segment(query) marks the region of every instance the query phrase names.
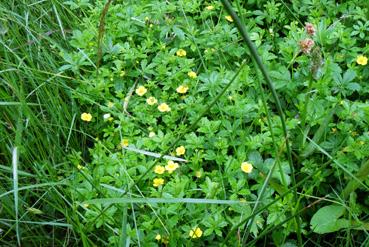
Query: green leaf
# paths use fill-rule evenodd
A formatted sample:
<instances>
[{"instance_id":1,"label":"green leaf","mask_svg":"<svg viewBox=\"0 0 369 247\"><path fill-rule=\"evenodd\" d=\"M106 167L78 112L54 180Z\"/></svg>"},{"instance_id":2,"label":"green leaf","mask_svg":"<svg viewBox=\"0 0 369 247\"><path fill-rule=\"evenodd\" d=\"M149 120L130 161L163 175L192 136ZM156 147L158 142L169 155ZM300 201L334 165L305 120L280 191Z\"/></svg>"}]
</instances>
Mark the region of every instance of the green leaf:
<instances>
[{"instance_id":1,"label":"green leaf","mask_svg":"<svg viewBox=\"0 0 369 247\"><path fill-rule=\"evenodd\" d=\"M350 69L346 71L343 76L343 82L347 83L352 81L356 76L356 72L353 70Z\"/></svg>"},{"instance_id":2,"label":"green leaf","mask_svg":"<svg viewBox=\"0 0 369 247\"><path fill-rule=\"evenodd\" d=\"M177 26L173 26L173 31L180 40L184 40L185 38L185 34L182 29L181 29Z\"/></svg>"},{"instance_id":3,"label":"green leaf","mask_svg":"<svg viewBox=\"0 0 369 247\"><path fill-rule=\"evenodd\" d=\"M312 218L310 224L312 230L317 233L322 234L334 232L340 230L340 229L349 227L350 224L348 220L344 219L338 219L344 214L345 210L346 209L342 206L334 205L330 205L322 208L317 211Z\"/></svg>"},{"instance_id":4,"label":"green leaf","mask_svg":"<svg viewBox=\"0 0 369 247\"><path fill-rule=\"evenodd\" d=\"M346 87L348 89L352 91L360 91L361 87L358 83L348 83Z\"/></svg>"}]
</instances>

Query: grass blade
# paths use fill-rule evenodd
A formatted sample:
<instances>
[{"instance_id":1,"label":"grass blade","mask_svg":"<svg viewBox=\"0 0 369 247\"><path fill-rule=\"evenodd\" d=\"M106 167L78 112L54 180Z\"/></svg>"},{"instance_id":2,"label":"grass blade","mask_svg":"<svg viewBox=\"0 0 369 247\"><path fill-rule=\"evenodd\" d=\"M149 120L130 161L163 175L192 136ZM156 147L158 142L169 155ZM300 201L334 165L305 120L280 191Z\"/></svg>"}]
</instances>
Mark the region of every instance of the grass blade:
<instances>
[{"instance_id":1,"label":"grass blade","mask_svg":"<svg viewBox=\"0 0 369 247\"><path fill-rule=\"evenodd\" d=\"M175 203L181 203L204 204L222 204L226 205L239 204L251 204L254 202L242 202L234 200L224 200L208 199L186 198L101 198L97 199L94 199L86 201L83 203L94 204L101 204L99 203L108 204L116 204L139 203L144 203L148 204L155 203L168 203L166 204Z\"/></svg>"},{"instance_id":2,"label":"grass blade","mask_svg":"<svg viewBox=\"0 0 369 247\"><path fill-rule=\"evenodd\" d=\"M255 46L249 37L245 28L237 14L236 14L228 0L221 0L221 1L227 12L231 15L238 30L248 47L253 59L256 63L262 74L271 92L276 105L277 111L280 118L286 145L286 151L291 172L291 177L292 185L295 187L296 184L294 166L292 160L292 154L291 150L286 126L284 113L282 109L281 103L276 92L274 85L270 78L269 74L260 57L257 51ZM302 246L301 230L300 225L300 220L298 216L296 219L297 223L296 226L298 241L299 246ZM297 201L297 191L295 190L293 194L294 196L294 200L297 205L295 211L296 211L298 207ZM248 240L243 239L244 244Z\"/></svg>"},{"instance_id":3,"label":"grass blade","mask_svg":"<svg viewBox=\"0 0 369 247\"><path fill-rule=\"evenodd\" d=\"M15 218L16 230L16 234L18 246L20 246L21 245L20 238L18 212L19 214L18 209L19 205L18 204L18 169L17 169L19 157L18 156L18 148L16 147L14 147L12 153L12 157L13 177L13 186L14 202Z\"/></svg>"}]
</instances>

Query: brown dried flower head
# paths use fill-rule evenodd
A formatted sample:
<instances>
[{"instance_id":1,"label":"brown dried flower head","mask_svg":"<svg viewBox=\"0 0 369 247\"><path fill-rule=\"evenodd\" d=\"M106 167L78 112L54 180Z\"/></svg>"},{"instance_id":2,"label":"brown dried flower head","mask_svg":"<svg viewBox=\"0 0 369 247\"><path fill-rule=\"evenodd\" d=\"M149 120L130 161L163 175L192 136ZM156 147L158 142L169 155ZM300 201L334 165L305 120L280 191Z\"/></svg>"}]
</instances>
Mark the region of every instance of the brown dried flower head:
<instances>
[{"instance_id":1,"label":"brown dried flower head","mask_svg":"<svg viewBox=\"0 0 369 247\"><path fill-rule=\"evenodd\" d=\"M301 49L305 54L309 54L310 53L312 48L313 48L315 43L312 39L308 38L307 39L301 40L299 43Z\"/></svg>"},{"instance_id":2,"label":"brown dried flower head","mask_svg":"<svg viewBox=\"0 0 369 247\"><path fill-rule=\"evenodd\" d=\"M310 23L306 23L305 26L306 33L309 35L314 36L316 32L314 25Z\"/></svg>"}]
</instances>

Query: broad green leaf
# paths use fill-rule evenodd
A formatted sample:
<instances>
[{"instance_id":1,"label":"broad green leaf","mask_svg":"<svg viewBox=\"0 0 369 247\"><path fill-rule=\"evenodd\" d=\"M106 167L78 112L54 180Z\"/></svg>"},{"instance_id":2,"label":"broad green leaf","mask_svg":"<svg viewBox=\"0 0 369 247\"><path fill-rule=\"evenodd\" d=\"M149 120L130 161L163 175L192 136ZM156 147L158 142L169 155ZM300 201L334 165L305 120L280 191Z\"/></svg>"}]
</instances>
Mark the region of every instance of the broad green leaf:
<instances>
[{"instance_id":1,"label":"broad green leaf","mask_svg":"<svg viewBox=\"0 0 369 247\"><path fill-rule=\"evenodd\" d=\"M310 225L312 230L317 233L322 234L334 232L339 230L343 228L347 228L350 225L348 220L344 219L338 219L344 214L345 210L346 209L342 206L334 205L330 205L319 209L314 215L311 220Z\"/></svg>"}]
</instances>

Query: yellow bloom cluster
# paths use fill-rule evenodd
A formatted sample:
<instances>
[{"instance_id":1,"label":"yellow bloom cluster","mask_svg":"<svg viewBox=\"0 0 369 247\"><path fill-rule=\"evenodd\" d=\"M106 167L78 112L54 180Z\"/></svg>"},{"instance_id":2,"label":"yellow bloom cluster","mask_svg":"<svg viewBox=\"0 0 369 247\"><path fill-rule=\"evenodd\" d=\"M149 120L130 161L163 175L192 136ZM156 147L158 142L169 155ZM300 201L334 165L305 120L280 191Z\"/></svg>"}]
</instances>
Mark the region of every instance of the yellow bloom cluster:
<instances>
[{"instance_id":1,"label":"yellow bloom cluster","mask_svg":"<svg viewBox=\"0 0 369 247\"><path fill-rule=\"evenodd\" d=\"M204 8L209 11L214 10L214 6L210 5Z\"/></svg>"}]
</instances>

